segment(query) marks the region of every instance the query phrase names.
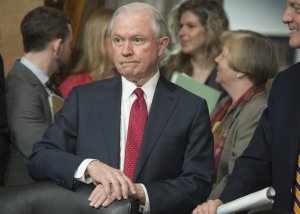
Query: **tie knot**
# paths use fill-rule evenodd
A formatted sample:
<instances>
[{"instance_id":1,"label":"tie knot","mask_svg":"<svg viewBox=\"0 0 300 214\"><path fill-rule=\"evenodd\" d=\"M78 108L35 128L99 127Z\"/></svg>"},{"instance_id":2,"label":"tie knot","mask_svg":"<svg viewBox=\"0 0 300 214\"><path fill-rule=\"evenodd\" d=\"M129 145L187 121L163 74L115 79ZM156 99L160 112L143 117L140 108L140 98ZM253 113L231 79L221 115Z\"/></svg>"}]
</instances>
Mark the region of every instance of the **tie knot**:
<instances>
[{"instance_id":1,"label":"tie knot","mask_svg":"<svg viewBox=\"0 0 300 214\"><path fill-rule=\"evenodd\" d=\"M55 94L61 97L62 97L61 93L54 83L53 84L50 80L45 83L46 87L50 90L50 92Z\"/></svg>"},{"instance_id":2,"label":"tie knot","mask_svg":"<svg viewBox=\"0 0 300 214\"><path fill-rule=\"evenodd\" d=\"M143 91L141 88L136 88L134 91L135 94L138 98L143 97L144 92Z\"/></svg>"},{"instance_id":3,"label":"tie knot","mask_svg":"<svg viewBox=\"0 0 300 214\"><path fill-rule=\"evenodd\" d=\"M47 88L51 91L53 91L55 88L55 86L49 79L45 84Z\"/></svg>"}]
</instances>

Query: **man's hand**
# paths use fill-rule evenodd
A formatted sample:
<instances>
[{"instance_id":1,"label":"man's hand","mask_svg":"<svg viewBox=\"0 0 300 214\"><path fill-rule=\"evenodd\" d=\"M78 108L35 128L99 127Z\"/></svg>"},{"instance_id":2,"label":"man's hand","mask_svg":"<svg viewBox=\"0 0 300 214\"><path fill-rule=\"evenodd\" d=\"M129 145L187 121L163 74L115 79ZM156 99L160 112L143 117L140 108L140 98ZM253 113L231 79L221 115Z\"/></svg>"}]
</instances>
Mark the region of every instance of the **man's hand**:
<instances>
[{"instance_id":1,"label":"man's hand","mask_svg":"<svg viewBox=\"0 0 300 214\"><path fill-rule=\"evenodd\" d=\"M205 203L199 205L193 210L192 214L216 214L217 208L218 207L224 203L221 200L217 199L215 200L209 200Z\"/></svg>"},{"instance_id":2,"label":"man's hand","mask_svg":"<svg viewBox=\"0 0 300 214\"><path fill-rule=\"evenodd\" d=\"M111 197L116 199L121 200L122 198L127 199L129 194L136 194L136 190L134 185L132 181L126 176L124 174L122 171L111 167L106 164L103 163L98 160L93 160L95 161L90 162L86 170L86 175L90 176L93 180L95 185L100 184L102 185L101 188L95 188L93 192L91 195L93 194L94 197L90 198L93 203L97 201L100 202L101 200L100 199L96 200L95 197L96 193L97 193L99 197L99 192L105 191L104 192L104 196L102 197Z\"/></svg>"},{"instance_id":3,"label":"man's hand","mask_svg":"<svg viewBox=\"0 0 300 214\"><path fill-rule=\"evenodd\" d=\"M143 188L141 184L136 183L134 184L136 191L136 193L135 194L131 194L129 195L137 199L143 204L145 204L146 198L146 196Z\"/></svg>"},{"instance_id":4,"label":"man's hand","mask_svg":"<svg viewBox=\"0 0 300 214\"><path fill-rule=\"evenodd\" d=\"M101 206L105 207L110 205L111 203L117 199L115 192L113 190L110 195L106 193L103 185L102 184L98 184L93 191L90 196L88 200L90 201L90 206L97 208ZM130 193L129 195L141 201L142 204L145 204L145 193L143 188L141 184L134 184L136 191L136 193L134 194Z\"/></svg>"},{"instance_id":5,"label":"man's hand","mask_svg":"<svg viewBox=\"0 0 300 214\"><path fill-rule=\"evenodd\" d=\"M115 199L116 201L116 196L114 192L110 193L112 194L107 194L105 191L104 187L102 184L98 184L93 191L90 196L88 200L90 201L90 206L97 208L101 206L105 207L110 205Z\"/></svg>"}]
</instances>

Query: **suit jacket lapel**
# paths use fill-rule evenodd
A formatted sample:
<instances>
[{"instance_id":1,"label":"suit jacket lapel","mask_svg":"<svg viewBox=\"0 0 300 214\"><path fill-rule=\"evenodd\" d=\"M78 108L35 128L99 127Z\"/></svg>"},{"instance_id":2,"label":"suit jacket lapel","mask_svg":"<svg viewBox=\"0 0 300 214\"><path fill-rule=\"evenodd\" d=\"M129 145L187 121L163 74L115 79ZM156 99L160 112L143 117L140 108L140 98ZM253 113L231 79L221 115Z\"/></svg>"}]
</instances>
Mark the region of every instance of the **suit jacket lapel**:
<instances>
[{"instance_id":1,"label":"suit jacket lapel","mask_svg":"<svg viewBox=\"0 0 300 214\"><path fill-rule=\"evenodd\" d=\"M109 165L116 168L119 168L120 158L120 126L121 104L121 95L122 91L121 82L121 78L117 77L113 83L109 85L106 85L107 91L102 90L103 93L98 93L97 98L97 103L102 125L103 132L105 144L107 148L107 156L109 161Z\"/></svg>"},{"instance_id":2,"label":"suit jacket lapel","mask_svg":"<svg viewBox=\"0 0 300 214\"><path fill-rule=\"evenodd\" d=\"M144 134L142 145L141 145L139 157L135 174L134 180L136 180L140 173L155 145L163 130L170 118L178 102L178 97L173 93L174 87L161 77L160 78L156 88L148 118L146 128Z\"/></svg>"}]
</instances>

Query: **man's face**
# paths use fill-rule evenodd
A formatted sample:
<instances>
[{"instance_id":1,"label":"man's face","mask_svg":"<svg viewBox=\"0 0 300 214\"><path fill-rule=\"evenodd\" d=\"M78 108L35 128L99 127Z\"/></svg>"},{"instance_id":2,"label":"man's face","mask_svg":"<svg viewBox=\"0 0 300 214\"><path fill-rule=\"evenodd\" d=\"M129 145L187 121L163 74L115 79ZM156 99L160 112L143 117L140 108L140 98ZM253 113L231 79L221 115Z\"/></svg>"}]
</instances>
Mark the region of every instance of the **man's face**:
<instances>
[{"instance_id":1,"label":"man's face","mask_svg":"<svg viewBox=\"0 0 300 214\"><path fill-rule=\"evenodd\" d=\"M282 19L283 23L288 24L290 31L289 38L290 36L289 43L290 47L295 48L300 48L300 0L287 0L287 7L282 17Z\"/></svg>"},{"instance_id":2,"label":"man's face","mask_svg":"<svg viewBox=\"0 0 300 214\"><path fill-rule=\"evenodd\" d=\"M114 60L116 67L121 75L130 81L135 83L136 85L141 86L151 78L157 71L157 65L159 58L164 51L169 41L168 37L165 37L157 39L154 31L152 22L146 11L145 13L140 12L130 13L122 13L117 16L113 25L111 35L113 47Z\"/></svg>"}]
</instances>

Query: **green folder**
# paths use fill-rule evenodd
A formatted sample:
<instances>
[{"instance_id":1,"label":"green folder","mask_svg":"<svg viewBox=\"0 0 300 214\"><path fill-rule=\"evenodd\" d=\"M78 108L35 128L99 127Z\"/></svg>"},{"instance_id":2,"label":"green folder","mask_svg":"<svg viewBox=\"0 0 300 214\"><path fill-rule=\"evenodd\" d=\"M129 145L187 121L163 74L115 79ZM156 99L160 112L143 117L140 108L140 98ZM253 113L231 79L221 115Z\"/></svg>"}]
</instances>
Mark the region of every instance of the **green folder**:
<instances>
[{"instance_id":1,"label":"green folder","mask_svg":"<svg viewBox=\"0 0 300 214\"><path fill-rule=\"evenodd\" d=\"M215 89L204 84L202 84L196 81L189 76L184 73L176 71L172 74L171 80L172 82L193 93L194 94L199 96L206 100L208 107L209 113L211 113L215 107L220 97L221 93L221 92Z\"/></svg>"}]
</instances>

